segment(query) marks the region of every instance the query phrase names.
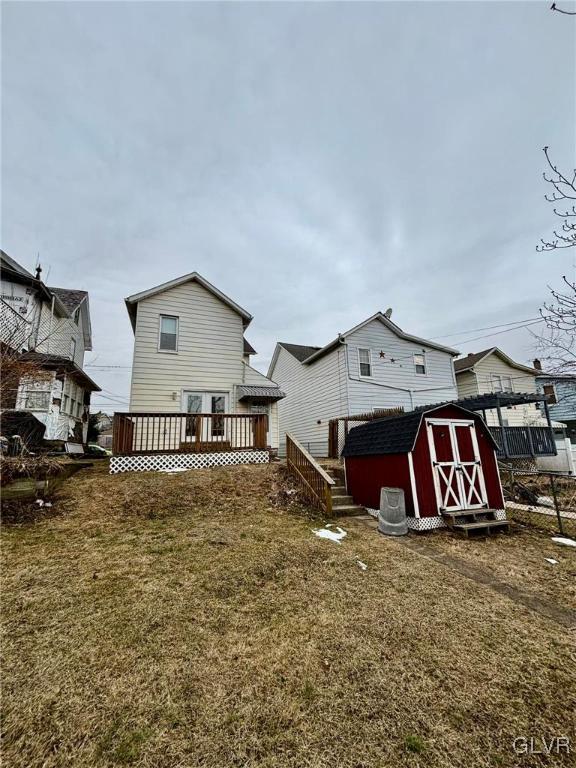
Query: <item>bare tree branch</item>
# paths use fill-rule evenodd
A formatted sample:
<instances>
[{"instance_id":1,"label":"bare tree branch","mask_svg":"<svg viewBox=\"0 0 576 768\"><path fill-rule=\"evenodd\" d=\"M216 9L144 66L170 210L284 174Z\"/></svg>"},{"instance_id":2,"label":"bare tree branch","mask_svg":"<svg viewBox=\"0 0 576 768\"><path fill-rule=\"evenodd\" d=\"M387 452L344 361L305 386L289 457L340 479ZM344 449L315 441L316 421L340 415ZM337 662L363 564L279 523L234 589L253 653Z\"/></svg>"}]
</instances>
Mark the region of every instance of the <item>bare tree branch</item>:
<instances>
[{"instance_id":1,"label":"bare tree branch","mask_svg":"<svg viewBox=\"0 0 576 768\"><path fill-rule=\"evenodd\" d=\"M550 10L558 12L567 15L571 15L576 16L576 12L567 11L557 7L556 3L552 3Z\"/></svg>"},{"instance_id":2,"label":"bare tree branch","mask_svg":"<svg viewBox=\"0 0 576 768\"><path fill-rule=\"evenodd\" d=\"M553 171L551 175L545 171L543 175L544 181L552 187L552 191L544 196L547 202L553 203L564 200L576 200L576 168L571 176L560 171L550 158L548 145L543 149L549 169ZM570 220L576 218L576 204L560 212L555 206L552 213L563 219L561 230L553 230L554 238L549 240L541 239L541 244L535 247L538 252L548 251L576 246L576 221Z\"/></svg>"}]
</instances>

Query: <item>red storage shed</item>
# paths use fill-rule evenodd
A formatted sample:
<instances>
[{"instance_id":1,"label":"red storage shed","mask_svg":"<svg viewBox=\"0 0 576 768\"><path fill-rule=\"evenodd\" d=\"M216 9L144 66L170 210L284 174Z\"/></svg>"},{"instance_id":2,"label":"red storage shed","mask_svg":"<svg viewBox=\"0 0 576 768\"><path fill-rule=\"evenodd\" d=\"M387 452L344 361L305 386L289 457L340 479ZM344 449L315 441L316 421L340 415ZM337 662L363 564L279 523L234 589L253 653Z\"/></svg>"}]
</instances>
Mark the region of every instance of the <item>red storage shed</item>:
<instances>
[{"instance_id":1,"label":"red storage shed","mask_svg":"<svg viewBox=\"0 0 576 768\"><path fill-rule=\"evenodd\" d=\"M404 490L409 527L416 530L425 530L443 526L447 515L451 519L465 511L490 511L494 520L506 520L504 502L496 456L497 445L480 415L454 404L444 404L370 422L354 428L348 434L343 452L348 493L352 495L355 502L370 509L379 509L381 487L396 487Z\"/></svg>"}]
</instances>

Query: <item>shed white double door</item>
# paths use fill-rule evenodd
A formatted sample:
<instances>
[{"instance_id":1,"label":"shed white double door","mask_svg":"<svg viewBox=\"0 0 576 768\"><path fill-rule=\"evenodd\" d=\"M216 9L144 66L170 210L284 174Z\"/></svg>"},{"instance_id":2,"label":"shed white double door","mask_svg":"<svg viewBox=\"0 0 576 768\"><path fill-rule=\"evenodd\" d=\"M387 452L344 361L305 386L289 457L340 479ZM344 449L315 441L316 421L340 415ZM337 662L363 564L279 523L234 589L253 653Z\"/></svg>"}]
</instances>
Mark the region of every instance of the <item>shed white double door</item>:
<instances>
[{"instance_id":1,"label":"shed white double door","mask_svg":"<svg viewBox=\"0 0 576 768\"><path fill-rule=\"evenodd\" d=\"M487 496L474 421L450 419L428 419L427 424L428 440L437 501L440 511L453 511L487 507Z\"/></svg>"},{"instance_id":2,"label":"shed white double door","mask_svg":"<svg viewBox=\"0 0 576 768\"><path fill-rule=\"evenodd\" d=\"M218 418L218 414L228 413L228 394L220 392L204 392L184 390L182 397L182 411L191 414L213 414L212 418L202 420L200 434L196 434L193 420L187 420L186 439L206 441L215 440L222 440L225 436L225 424L223 418Z\"/></svg>"}]
</instances>

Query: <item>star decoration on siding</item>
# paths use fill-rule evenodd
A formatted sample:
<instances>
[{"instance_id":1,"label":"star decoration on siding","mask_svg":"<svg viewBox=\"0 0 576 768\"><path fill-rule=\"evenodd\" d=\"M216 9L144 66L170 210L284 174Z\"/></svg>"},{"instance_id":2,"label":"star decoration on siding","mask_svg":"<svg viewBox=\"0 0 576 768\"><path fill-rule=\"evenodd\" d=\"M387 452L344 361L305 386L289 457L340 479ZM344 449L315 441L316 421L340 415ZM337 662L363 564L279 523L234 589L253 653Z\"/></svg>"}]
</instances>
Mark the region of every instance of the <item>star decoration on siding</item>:
<instances>
[{"instance_id":1,"label":"star decoration on siding","mask_svg":"<svg viewBox=\"0 0 576 768\"><path fill-rule=\"evenodd\" d=\"M384 357L385 359L385 355L384 351L381 350L379 354L379 357L383 359Z\"/></svg>"}]
</instances>

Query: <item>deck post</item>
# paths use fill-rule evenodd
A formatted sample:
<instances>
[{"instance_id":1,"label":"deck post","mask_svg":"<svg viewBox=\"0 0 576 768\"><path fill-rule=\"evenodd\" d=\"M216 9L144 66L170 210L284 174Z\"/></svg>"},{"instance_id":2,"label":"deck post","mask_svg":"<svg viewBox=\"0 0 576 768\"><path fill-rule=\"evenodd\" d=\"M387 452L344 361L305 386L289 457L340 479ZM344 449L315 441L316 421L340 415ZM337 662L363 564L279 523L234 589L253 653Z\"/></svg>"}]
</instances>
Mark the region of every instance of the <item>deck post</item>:
<instances>
[{"instance_id":1,"label":"deck post","mask_svg":"<svg viewBox=\"0 0 576 768\"><path fill-rule=\"evenodd\" d=\"M497 411L498 419L501 431L502 441L502 447L504 454L504 458L510 458L509 452L507 435L503 423L501 408L498 395L497 398L496 409Z\"/></svg>"}]
</instances>

